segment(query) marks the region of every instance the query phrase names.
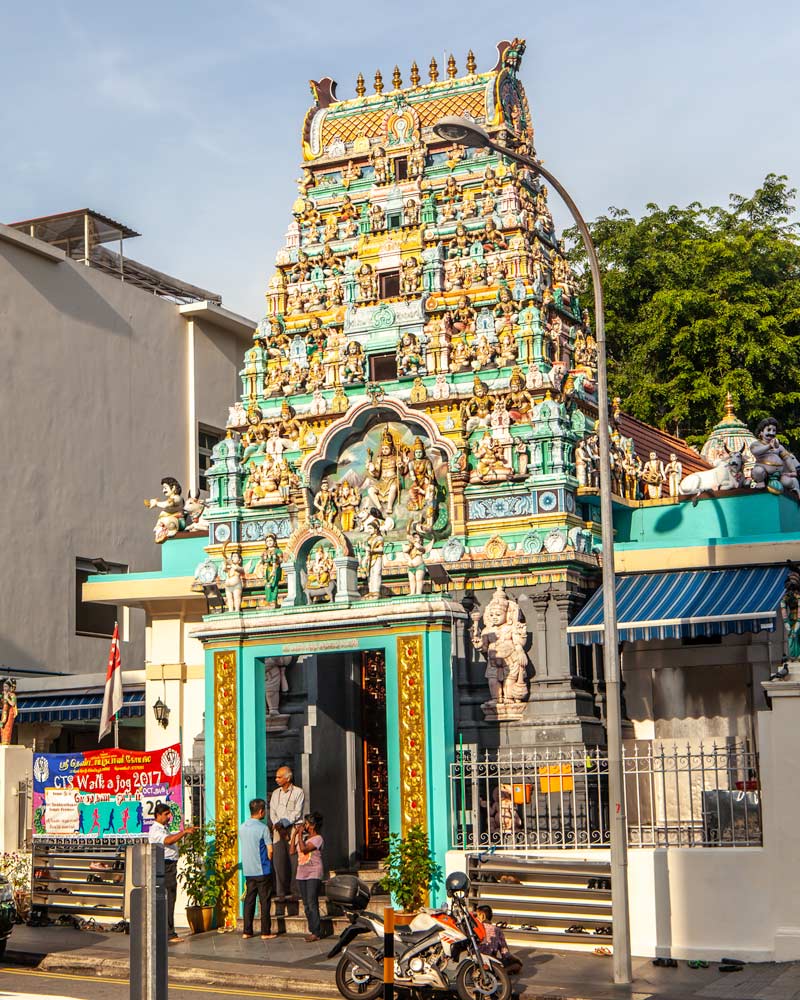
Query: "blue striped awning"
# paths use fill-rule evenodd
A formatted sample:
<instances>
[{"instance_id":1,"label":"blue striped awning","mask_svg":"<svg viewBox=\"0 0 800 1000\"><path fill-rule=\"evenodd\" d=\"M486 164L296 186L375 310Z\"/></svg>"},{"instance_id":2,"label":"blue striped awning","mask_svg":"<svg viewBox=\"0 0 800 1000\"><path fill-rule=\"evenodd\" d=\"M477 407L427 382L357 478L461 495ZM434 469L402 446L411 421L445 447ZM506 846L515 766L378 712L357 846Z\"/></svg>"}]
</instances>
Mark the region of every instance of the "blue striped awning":
<instances>
[{"instance_id":1,"label":"blue striped awning","mask_svg":"<svg viewBox=\"0 0 800 1000\"><path fill-rule=\"evenodd\" d=\"M25 723L79 721L99 721L103 702L103 693L83 693L74 695L30 696L18 695L18 722ZM119 718L143 717L145 710L145 691L123 691L123 706L119 713Z\"/></svg>"},{"instance_id":2,"label":"blue striped awning","mask_svg":"<svg viewBox=\"0 0 800 1000\"><path fill-rule=\"evenodd\" d=\"M777 608L782 595L787 574L785 566L679 571L650 574L620 575L616 578L617 619L620 640L633 641L751 632L774 629ZM567 628L569 645L587 645L603 642L603 595L600 587Z\"/></svg>"}]
</instances>

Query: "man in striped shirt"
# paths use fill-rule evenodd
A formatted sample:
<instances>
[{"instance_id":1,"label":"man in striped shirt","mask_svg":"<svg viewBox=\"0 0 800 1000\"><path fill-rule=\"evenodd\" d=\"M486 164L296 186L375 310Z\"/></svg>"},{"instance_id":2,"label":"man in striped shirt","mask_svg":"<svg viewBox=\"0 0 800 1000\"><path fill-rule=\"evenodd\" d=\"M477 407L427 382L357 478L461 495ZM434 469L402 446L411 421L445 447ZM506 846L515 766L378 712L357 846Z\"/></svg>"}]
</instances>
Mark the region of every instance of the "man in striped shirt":
<instances>
[{"instance_id":1,"label":"man in striped shirt","mask_svg":"<svg viewBox=\"0 0 800 1000\"><path fill-rule=\"evenodd\" d=\"M296 870L297 860L296 855L290 855L290 841L293 828L303 822L305 800L302 788L293 785L293 773L289 767L283 766L277 769L275 780L278 786L273 792L270 799L270 822L273 833L273 862L275 879L276 899L295 898L297 894L292 887Z\"/></svg>"}]
</instances>

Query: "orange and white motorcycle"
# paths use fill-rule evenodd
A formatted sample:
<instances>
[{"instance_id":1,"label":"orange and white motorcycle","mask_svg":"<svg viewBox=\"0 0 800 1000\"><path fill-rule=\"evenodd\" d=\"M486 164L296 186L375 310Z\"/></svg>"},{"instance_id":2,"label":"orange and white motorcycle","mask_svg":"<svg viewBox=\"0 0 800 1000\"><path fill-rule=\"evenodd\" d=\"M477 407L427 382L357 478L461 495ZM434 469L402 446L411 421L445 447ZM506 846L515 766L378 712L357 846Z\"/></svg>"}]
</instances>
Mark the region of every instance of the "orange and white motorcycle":
<instances>
[{"instance_id":1,"label":"orange and white motorcycle","mask_svg":"<svg viewBox=\"0 0 800 1000\"><path fill-rule=\"evenodd\" d=\"M508 974L499 960L481 953L479 945L485 936L485 928L469 911L466 902L469 881L464 873L454 873L447 877L446 888L450 903L449 908L422 911L407 927L396 928L394 934L394 979L396 988L450 991L454 988L461 1000L509 1000L512 990ZM327 883L326 896L344 909L350 920L328 957L341 956L336 969L336 985L341 995L348 1000L373 1000L381 995L383 988L384 926L382 917L367 910L370 896L368 887L354 876L338 876ZM355 939L364 934L374 934L379 940L353 944Z\"/></svg>"}]
</instances>

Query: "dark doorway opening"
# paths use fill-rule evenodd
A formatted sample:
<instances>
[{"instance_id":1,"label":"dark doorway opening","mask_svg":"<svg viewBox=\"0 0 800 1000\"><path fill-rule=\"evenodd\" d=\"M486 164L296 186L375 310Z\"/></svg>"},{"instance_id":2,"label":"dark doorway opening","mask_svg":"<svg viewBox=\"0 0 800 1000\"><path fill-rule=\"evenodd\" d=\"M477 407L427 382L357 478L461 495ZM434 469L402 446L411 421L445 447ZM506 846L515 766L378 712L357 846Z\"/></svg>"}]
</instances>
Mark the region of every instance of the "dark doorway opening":
<instances>
[{"instance_id":1,"label":"dark doorway opening","mask_svg":"<svg viewBox=\"0 0 800 1000\"><path fill-rule=\"evenodd\" d=\"M365 859L371 861L380 860L387 855L386 840L389 834L389 815L386 704L385 658L383 651L366 651L361 654L361 714L364 814L364 845Z\"/></svg>"}]
</instances>

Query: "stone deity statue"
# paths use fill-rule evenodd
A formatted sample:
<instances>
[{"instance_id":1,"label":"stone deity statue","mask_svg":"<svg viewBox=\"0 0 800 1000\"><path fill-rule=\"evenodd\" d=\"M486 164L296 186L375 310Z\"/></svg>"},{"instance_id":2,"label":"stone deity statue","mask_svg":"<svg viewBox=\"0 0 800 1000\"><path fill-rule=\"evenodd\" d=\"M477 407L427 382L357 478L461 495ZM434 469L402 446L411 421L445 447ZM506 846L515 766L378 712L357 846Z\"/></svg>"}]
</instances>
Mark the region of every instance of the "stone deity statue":
<instances>
[{"instance_id":1,"label":"stone deity statue","mask_svg":"<svg viewBox=\"0 0 800 1000\"><path fill-rule=\"evenodd\" d=\"M380 452L378 458L373 458L372 452L368 452L367 475L367 497L381 512L386 517L391 517L400 492L400 477L405 471L404 463L398 453L394 438L387 427L381 439Z\"/></svg>"},{"instance_id":2,"label":"stone deity statue","mask_svg":"<svg viewBox=\"0 0 800 1000\"><path fill-rule=\"evenodd\" d=\"M143 502L149 509L158 508L160 512L154 530L155 543L162 544L167 538L172 537L185 528L185 502L183 497L180 483L174 477L166 476L161 481L163 499L152 498Z\"/></svg>"},{"instance_id":3,"label":"stone deity statue","mask_svg":"<svg viewBox=\"0 0 800 1000\"><path fill-rule=\"evenodd\" d=\"M16 680L12 678L5 678L2 685L2 705L0 709L0 745L10 745L12 740L13 727L18 714L16 690Z\"/></svg>"},{"instance_id":4,"label":"stone deity statue","mask_svg":"<svg viewBox=\"0 0 800 1000\"><path fill-rule=\"evenodd\" d=\"M683 468L682 464L677 458L676 453L670 453L669 461L664 467L664 472L666 479L668 490L668 495L672 498L679 497L679 485L683 476Z\"/></svg>"},{"instance_id":5,"label":"stone deity statue","mask_svg":"<svg viewBox=\"0 0 800 1000\"><path fill-rule=\"evenodd\" d=\"M485 675L489 686L490 698L482 707L487 715L504 715L515 718L521 715L522 705L528 696L528 656L525 650L527 638L527 629L517 602L507 596L502 586L498 587L483 614L482 626L476 622L472 641L487 660ZM506 706L505 713L501 706Z\"/></svg>"},{"instance_id":6,"label":"stone deity statue","mask_svg":"<svg viewBox=\"0 0 800 1000\"><path fill-rule=\"evenodd\" d=\"M751 470L751 486L758 489L763 488L769 484L770 479L777 480L785 491L792 492L800 501L800 482L797 477L800 464L796 458L778 439L780 427L775 417L768 417L761 421L756 430L758 440L750 444L750 450L756 462Z\"/></svg>"},{"instance_id":7,"label":"stone deity statue","mask_svg":"<svg viewBox=\"0 0 800 1000\"><path fill-rule=\"evenodd\" d=\"M657 499L661 497L662 489L666 476L663 463L659 460L656 452L650 451L648 461L643 464L641 471L641 481L646 486L648 499Z\"/></svg>"},{"instance_id":8,"label":"stone deity statue","mask_svg":"<svg viewBox=\"0 0 800 1000\"><path fill-rule=\"evenodd\" d=\"M380 599L383 571L384 541L379 522L375 519L366 524L367 537L363 557L362 568L367 580L367 592L365 596L368 599Z\"/></svg>"},{"instance_id":9,"label":"stone deity statue","mask_svg":"<svg viewBox=\"0 0 800 1000\"><path fill-rule=\"evenodd\" d=\"M282 573L282 555L277 543L277 536L271 533L264 538L265 546L260 559L257 574L263 576L264 582L264 593L267 608L277 608L278 591Z\"/></svg>"},{"instance_id":10,"label":"stone deity statue","mask_svg":"<svg viewBox=\"0 0 800 1000\"><path fill-rule=\"evenodd\" d=\"M424 537L414 528L410 528L408 540L404 545L403 550L407 556L409 595L418 595L423 593L423 585L426 572L425 559L433 546L433 541L426 543Z\"/></svg>"},{"instance_id":11,"label":"stone deity statue","mask_svg":"<svg viewBox=\"0 0 800 1000\"><path fill-rule=\"evenodd\" d=\"M268 715L274 717L280 715L280 694L289 691L286 675L286 669L291 659L290 657L273 657L266 660L265 685Z\"/></svg>"},{"instance_id":12,"label":"stone deity statue","mask_svg":"<svg viewBox=\"0 0 800 1000\"><path fill-rule=\"evenodd\" d=\"M789 659L795 660L800 659L800 573L792 569L787 578L785 584L785 591L781 599L780 608L783 623L786 654Z\"/></svg>"}]
</instances>

